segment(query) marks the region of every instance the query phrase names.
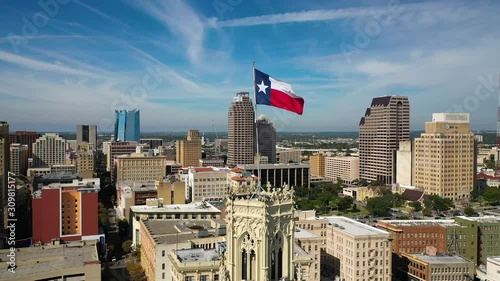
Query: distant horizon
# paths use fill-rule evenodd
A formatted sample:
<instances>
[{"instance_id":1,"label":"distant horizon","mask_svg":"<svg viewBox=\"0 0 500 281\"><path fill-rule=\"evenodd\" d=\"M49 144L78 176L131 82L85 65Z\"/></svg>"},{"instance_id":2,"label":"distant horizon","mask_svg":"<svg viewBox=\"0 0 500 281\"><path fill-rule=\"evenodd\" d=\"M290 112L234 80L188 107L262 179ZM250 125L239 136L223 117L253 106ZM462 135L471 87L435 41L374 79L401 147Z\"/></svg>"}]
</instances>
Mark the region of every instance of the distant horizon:
<instances>
[{"instance_id":1,"label":"distant horizon","mask_svg":"<svg viewBox=\"0 0 500 281\"><path fill-rule=\"evenodd\" d=\"M359 133L359 131L277 131L277 133ZM17 131L23 131L34 132L42 134L49 133L57 133L72 134L76 134L76 131L48 131L26 130L10 130L9 133L14 133ZM188 130L182 131L141 131L140 135L145 134L160 134L171 133L186 134L189 129ZM222 132L206 131L198 130L202 133L215 134L215 133L220 134L227 134L227 131ZM473 132L496 133L496 130L470 130ZM98 132L98 135L110 135L115 134L112 132ZM424 130L411 130L410 133L420 132L424 132Z\"/></svg>"}]
</instances>

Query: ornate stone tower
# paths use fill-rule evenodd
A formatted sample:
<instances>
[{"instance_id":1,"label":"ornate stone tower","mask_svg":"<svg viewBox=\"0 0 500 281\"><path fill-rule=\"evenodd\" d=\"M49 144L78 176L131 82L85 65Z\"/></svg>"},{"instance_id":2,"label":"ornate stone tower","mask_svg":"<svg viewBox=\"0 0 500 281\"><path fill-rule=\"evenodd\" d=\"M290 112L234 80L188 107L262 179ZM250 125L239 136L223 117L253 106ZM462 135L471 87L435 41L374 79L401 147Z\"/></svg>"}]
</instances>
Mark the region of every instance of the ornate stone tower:
<instances>
[{"instance_id":1,"label":"ornate stone tower","mask_svg":"<svg viewBox=\"0 0 500 281\"><path fill-rule=\"evenodd\" d=\"M293 260L294 242L294 231L295 227L293 217L294 208L293 201L293 190L286 185L281 188L272 188L268 183L266 191L260 191L252 196L238 197L230 192L227 197L226 207L227 233L227 251L222 271L226 271L221 276L223 280L240 281L244 280L263 281L293 280L294 272Z\"/></svg>"}]
</instances>

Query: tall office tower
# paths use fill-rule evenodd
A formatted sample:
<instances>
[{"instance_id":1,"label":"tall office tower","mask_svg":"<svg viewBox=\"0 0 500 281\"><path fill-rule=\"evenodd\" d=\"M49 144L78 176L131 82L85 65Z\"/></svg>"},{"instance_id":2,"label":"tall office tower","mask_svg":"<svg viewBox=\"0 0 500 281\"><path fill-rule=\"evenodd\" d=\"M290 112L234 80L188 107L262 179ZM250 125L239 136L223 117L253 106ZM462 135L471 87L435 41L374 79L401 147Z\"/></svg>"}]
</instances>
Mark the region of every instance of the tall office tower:
<instances>
[{"instance_id":1,"label":"tall office tower","mask_svg":"<svg viewBox=\"0 0 500 281\"><path fill-rule=\"evenodd\" d=\"M432 122L425 122L425 132L418 138L414 140L415 157L414 164L414 185L425 190L429 194L435 194L455 201L468 200L474 186L475 178L475 172L474 168L475 158L475 140L474 135L470 130L469 113L434 113L432 116Z\"/></svg>"},{"instance_id":2,"label":"tall office tower","mask_svg":"<svg viewBox=\"0 0 500 281\"><path fill-rule=\"evenodd\" d=\"M0 121L0 189L1 187L0 196L1 196L0 201L0 233L3 233L5 228L4 215L5 214L4 207L4 203L6 203L7 194L8 186L8 177L10 165L10 156L9 133L9 124L5 121ZM3 241L0 242L0 246L3 245Z\"/></svg>"},{"instance_id":3,"label":"tall office tower","mask_svg":"<svg viewBox=\"0 0 500 281\"><path fill-rule=\"evenodd\" d=\"M255 140L254 143L255 148L254 149L255 155L259 154L260 156L264 156L268 158L268 163L276 163L276 130L272 122L262 114L259 117L256 122L256 126L258 130L258 140ZM257 154L257 142L258 141L259 151Z\"/></svg>"},{"instance_id":4,"label":"tall office tower","mask_svg":"<svg viewBox=\"0 0 500 281\"><path fill-rule=\"evenodd\" d=\"M52 165L64 165L65 163L66 140L58 135L57 133L47 133L36 140L36 141L33 145L33 167L48 167Z\"/></svg>"},{"instance_id":5,"label":"tall office tower","mask_svg":"<svg viewBox=\"0 0 500 281\"><path fill-rule=\"evenodd\" d=\"M239 164L252 164L254 161L254 135L255 114L253 105L248 92L240 92L235 97L228 111L228 143L227 164L231 166Z\"/></svg>"},{"instance_id":6,"label":"tall office tower","mask_svg":"<svg viewBox=\"0 0 500 281\"><path fill-rule=\"evenodd\" d=\"M23 144L11 143L10 146L10 171L15 174L18 175L27 175L28 163L28 146Z\"/></svg>"},{"instance_id":7,"label":"tall office tower","mask_svg":"<svg viewBox=\"0 0 500 281\"><path fill-rule=\"evenodd\" d=\"M77 146L84 142L89 143L87 144L92 144L95 149L97 146L97 126L95 125L77 125L76 130L77 128Z\"/></svg>"},{"instance_id":8,"label":"tall office tower","mask_svg":"<svg viewBox=\"0 0 500 281\"><path fill-rule=\"evenodd\" d=\"M202 159L202 148L200 134L198 130L188 130L187 140L176 140L176 161L181 164L185 167L199 167L199 160Z\"/></svg>"},{"instance_id":9,"label":"tall office tower","mask_svg":"<svg viewBox=\"0 0 500 281\"><path fill-rule=\"evenodd\" d=\"M359 125L359 142L360 164L360 178L369 181L380 181L386 184L393 184L396 178L395 171L395 154L399 146L399 141L405 141L410 139L410 130L409 126L410 114L410 106L408 97L402 96L384 96L373 99L370 107L366 109L365 115L361 119Z\"/></svg>"},{"instance_id":10,"label":"tall office tower","mask_svg":"<svg viewBox=\"0 0 500 281\"><path fill-rule=\"evenodd\" d=\"M114 136L116 141L133 141L140 142L140 110L129 110L131 111L123 110L115 110L116 116L115 126L114 131Z\"/></svg>"},{"instance_id":11,"label":"tall office tower","mask_svg":"<svg viewBox=\"0 0 500 281\"><path fill-rule=\"evenodd\" d=\"M37 139L41 137L41 135L36 132L30 131L17 131L14 133L10 134L10 143L16 143L23 144L28 146L28 157L31 158L33 152L32 148Z\"/></svg>"}]
</instances>

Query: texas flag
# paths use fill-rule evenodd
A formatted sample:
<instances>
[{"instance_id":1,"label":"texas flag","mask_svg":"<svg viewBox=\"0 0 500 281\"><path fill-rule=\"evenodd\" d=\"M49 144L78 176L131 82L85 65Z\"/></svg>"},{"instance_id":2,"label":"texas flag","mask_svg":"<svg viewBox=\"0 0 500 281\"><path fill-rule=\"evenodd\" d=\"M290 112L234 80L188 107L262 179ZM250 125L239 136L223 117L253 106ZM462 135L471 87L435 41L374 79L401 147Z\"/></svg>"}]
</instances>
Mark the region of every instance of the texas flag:
<instances>
[{"instance_id":1,"label":"texas flag","mask_svg":"<svg viewBox=\"0 0 500 281\"><path fill-rule=\"evenodd\" d=\"M290 85L272 77L256 69L255 70L255 78L256 104L260 104L272 106L287 110L302 115L304 105L304 101L302 97L296 95Z\"/></svg>"}]
</instances>

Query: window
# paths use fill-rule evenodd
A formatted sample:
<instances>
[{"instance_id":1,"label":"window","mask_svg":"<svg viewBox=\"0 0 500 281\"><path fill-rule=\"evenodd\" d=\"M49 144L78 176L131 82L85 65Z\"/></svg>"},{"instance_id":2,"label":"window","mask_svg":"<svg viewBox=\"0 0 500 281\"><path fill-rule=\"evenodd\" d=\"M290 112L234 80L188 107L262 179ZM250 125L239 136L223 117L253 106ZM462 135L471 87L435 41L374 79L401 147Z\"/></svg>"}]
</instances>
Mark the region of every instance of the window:
<instances>
[{"instance_id":1,"label":"window","mask_svg":"<svg viewBox=\"0 0 500 281\"><path fill-rule=\"evenodd\" d=\"M165 250L162 250L162 257L165 257Z\"/></svg>"}]
</instances>

